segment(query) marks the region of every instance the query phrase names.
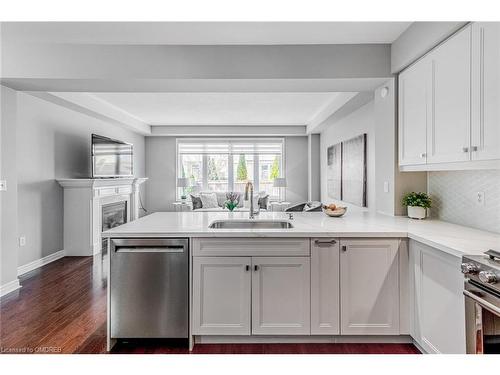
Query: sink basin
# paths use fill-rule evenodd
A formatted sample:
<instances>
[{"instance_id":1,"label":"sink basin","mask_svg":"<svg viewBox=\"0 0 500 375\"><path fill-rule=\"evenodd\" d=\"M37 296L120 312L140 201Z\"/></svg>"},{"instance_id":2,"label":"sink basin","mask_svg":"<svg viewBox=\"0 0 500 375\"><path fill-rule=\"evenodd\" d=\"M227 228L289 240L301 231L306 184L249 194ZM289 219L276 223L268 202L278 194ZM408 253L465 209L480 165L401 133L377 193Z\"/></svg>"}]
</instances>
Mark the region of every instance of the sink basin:
<instances>
[{"instance_id":1,"label":"sink basin","mask_svg":"<svg viewBox=\"0 0 500 375\"><path fill-rule=\"evenodd\" d=\"M214 229L289 229L294 227L289 221L279 220L216 220L209 225L209 228Z\"/></svg>"}]
</instances>

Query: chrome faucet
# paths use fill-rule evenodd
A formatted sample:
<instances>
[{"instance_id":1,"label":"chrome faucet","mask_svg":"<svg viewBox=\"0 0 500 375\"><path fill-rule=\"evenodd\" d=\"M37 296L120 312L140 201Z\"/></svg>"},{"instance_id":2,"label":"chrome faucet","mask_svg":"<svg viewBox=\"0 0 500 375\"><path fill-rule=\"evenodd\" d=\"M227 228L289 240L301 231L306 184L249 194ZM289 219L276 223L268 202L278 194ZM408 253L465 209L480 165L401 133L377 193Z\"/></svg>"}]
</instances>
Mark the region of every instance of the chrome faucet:
<instances>
[{"instance_id":1,"label":"chrome faucet","mask_svg":"<svg viewBox=\"0 0 500 375\"><path fill-rule=\"evenodd\" d=\"M245 193L244 200L246 200L250 199L249 218L249 219L253 219L255 218L254 213L254 209L253 204L254 206L253 191L253 186L252 182L248 181L245 186Z\"/></svg>"}]
</instances>

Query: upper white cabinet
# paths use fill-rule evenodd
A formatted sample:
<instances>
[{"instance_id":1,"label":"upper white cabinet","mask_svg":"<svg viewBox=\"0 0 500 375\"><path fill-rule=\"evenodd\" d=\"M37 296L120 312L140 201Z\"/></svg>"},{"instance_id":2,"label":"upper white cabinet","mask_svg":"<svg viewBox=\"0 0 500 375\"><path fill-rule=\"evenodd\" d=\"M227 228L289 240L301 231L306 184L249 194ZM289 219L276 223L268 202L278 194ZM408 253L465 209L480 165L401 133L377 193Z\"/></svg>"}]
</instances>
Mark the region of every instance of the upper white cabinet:
<instances>
[{"instance_id":1,"label":"upper white cabinet","mask_svg":"<svg viewBox=\"0 0 500 375\"><path fill-rule=\"evenodd\" d=\"M319 238L315 239L311 239L311 335L335 335L340 333L339 325L340 315L340 292L339 277L340 273L339 260L339 242L337 239L325 238Z\"/></svg>"},{"instance_id":2,"label":"upper white cabinet","mask_svg":"<svg viewBox=\"0 0 500 375\"><path fill-rule=\"evenodd\" d=\"M500 159L500 22L479 22L472 24L472 70L473 74L472 117L473 124L471 138L472 160L485 160Z\"/></svg>"},{"instance_id":3,"label":"upper white cabinet","mask_svg":"<svg viewBox=\"0 0 500 375\"><path fill-rule=\"evenodd\" d=\"M475 161L483 161L482 166L497 167L500 159L500 23L472 23L458 32L404 71L399 76L399 164L403 169L420 170L475 168L479 165Z\"/></svg>"},{"instance_id":4,"label":"upper white cabinet","mask_svg":"<svg viewBox=\"0 0 500 375\"><path fill-rule=\"evenodd\" d=\"M427 128L427 163L437 163L461 161L469 161L470 125L471 59L471 28L467 27L461 31L430 53L427 57L430 61L431 67L431 118Z\"/></svg>"},{"instance_id":5,"label":"upper white cabinet","mask_svg":"<svg viewBox=\"0 0 500 375\"><path fill-rule=\"evenodd\" d=\"M399 77L399 157L400 165L426 164L427 142L427 125L430 119L430 110L431 88L428 78L431 74L431 66L430 59L424 58L416 63L412 68L401 73Z\"/></svg>"},{"instance_id":6,"label":"upper white cabinet","mask_svg":"<svg viewBox=\"0 0 500 375\"><path fill-rule=\"evenodd\" d=\"M444 253L410 239L410 253L409 257L410 269L410 298L411 312L410 327L411 335L424 350L429 353L460 354L465 354L465 310L463 294L463 276L460 270L461 258Z\"/></svg>"},{"instance_id":7,"label":"upper white cabinet","mask_svg":"<svg viewBox=\"0 0 500 375\"><path fill-rule=\"evenodd\" d=\"M292 335L301 334L310 335L310 259L306 257L253 257L252 288L252 334L279 334Z\"/></svg>"},{"instance_id":8,"label":"upper white cabinet","mask_svg":"<svg viewBox=\"0 0 500 375\"><path fill-rule=\"evenodd\" d=\"M400 333L399 320L400 309L399 288L399 239L355 239L351 240L341 240L340 255L340 277L341 335L396 335Z\"/></svg>"}]
</instances>

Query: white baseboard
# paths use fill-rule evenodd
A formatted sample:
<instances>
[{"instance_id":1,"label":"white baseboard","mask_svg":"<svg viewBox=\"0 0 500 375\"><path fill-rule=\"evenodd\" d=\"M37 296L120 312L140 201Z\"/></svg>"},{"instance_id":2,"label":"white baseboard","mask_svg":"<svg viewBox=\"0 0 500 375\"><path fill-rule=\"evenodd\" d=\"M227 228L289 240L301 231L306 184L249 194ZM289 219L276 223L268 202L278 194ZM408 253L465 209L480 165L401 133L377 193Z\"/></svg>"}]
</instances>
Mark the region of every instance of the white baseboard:
<instances>
[{"instance_id":1,"label":"white baseboard","mask_svg":"<svg viewBox=\"0 0 500 375\"><path fill-rule=\"evenodd\" d=\"M323 336L313 336L300 335L296 336L194 336L194 341L199 344L208 343L226 344L231 343L256 343L260 344L265 343L412 343L411 337L407 335L384 336L380 335L376 336L331 336L327 335Z\"/></svg>"},{"instance_id":2,"label":"white baseboard","mask_svg":"<svg viewBox=\"0 0 500 375\"><path fill-rule=\"evenodd\" d=\"M17 268L17 275L20 276L26 273L43 266L47 264L55 261L65 256L65 252L66 251L63 250L56 252L42 258L21 266Z\"/></svg>"},{"instance_id":3,"label":"white baseboard","mask_svg":"<svg viewBox=\"0 0 500 375\"><path fill-rule=\"evenodd\" d=\"M2 297L20 288L21 288L21 286L19 282L19 279L16 278L16 279L10 282L0 286L0 297Z\"/></svg>"}]
</instances>

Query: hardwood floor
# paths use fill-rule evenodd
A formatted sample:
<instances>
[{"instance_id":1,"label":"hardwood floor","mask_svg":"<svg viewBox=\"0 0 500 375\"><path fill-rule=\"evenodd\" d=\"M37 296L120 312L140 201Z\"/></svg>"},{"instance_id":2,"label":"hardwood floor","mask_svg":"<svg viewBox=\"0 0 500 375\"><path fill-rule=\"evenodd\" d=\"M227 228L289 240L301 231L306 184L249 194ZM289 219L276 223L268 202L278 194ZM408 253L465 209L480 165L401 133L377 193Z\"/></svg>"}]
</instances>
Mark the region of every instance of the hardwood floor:
<instances>
[{"instance_id":1,"label":"hardwood floor","mask_svg":"<svg viewBox=\"0 0 500 375\"><path fill-rule=\"evenodd\" d=\"M106 353L106 281L102 259L98 257L66 257L20 277L22 289L2 298L0 302L0 348L2 353ZM419 354L417 348L410 344L204 344L195 346L192 354ZM120 343L115 346L113 353L141 353L186 354L190 353L182 343L169 341L155 340L156 341Z\"/></svg>"}]
</instances>

